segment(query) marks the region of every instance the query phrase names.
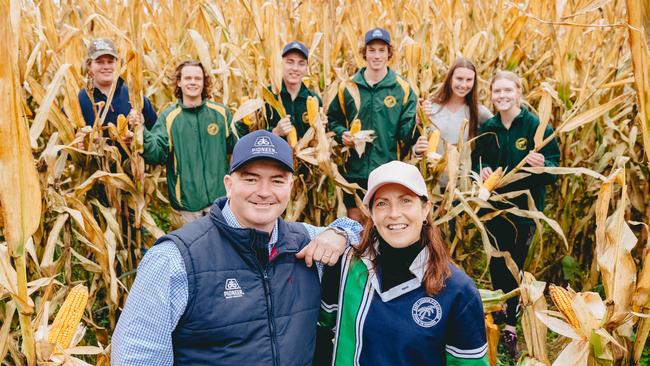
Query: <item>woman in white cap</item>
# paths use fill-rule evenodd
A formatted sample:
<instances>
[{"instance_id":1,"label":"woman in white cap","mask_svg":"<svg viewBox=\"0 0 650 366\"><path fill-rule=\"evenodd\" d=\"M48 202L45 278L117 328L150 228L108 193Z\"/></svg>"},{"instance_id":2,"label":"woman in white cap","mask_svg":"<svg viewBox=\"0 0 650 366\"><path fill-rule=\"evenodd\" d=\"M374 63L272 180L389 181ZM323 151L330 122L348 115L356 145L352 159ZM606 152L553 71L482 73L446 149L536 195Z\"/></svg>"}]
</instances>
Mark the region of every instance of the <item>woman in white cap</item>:
<instances>
[{"instance_id":1,"label":"woman in white cap","mask_svg":"<svg viewBox=\"0 0 650 366\"><path fill-rule=\"evenodd\" d=\"M368 190L363 202L370 211L371 215L365 226L361 241L358 246L348 248L337 265L324 272L317 362L323 362L327 353L335 365L487 365L487 348L483 309L479 294L473 281L453 263L438 229L432 222L431 207L424 179L415 166L398 161L393 161L377 167L369 175ZM323 349L332 347L330 329L335 329L333 349L330 353Z\"/></svg>"}]
</instances>

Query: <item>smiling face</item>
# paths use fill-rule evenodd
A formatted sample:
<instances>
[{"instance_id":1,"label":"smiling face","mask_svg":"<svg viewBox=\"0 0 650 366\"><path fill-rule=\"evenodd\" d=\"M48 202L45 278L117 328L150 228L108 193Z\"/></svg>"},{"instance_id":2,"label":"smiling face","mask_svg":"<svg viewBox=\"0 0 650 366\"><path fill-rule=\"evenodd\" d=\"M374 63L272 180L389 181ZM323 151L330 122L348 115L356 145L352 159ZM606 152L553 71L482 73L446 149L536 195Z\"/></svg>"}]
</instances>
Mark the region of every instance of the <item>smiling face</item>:
<instances>
[{"instance_id":1,"label":"smiling face","mask_svg":"<svg viewBox=\"0 0 650 366\"><path fill-rule=\"evenodd\" d=\"M402 248L407 247L420 239L423 222L431 208L431 204L428 200L425 204L417 195L407 188L399 184L391 183L383 186L378 189L373 198L371 206L371 218L380 236L390 245L395 248Z\"/></svg>"},{"instance_id":2,"label":"smiling face","mask_svg":"<svg viewBox=\"0 0 650 366\"><path fill-rule=\"evenodd\" d=\"M100 87L109 87L112 83L114 76L116 65L117 60L114 56L110 55L103 55L90 62L90 71L92 75L95 86Z\"/></svg>"},{"instance_id":3,"label":"smiling face","mask_svg":"<svg viewBox=\"0 0 650 366\"><path fill-rule=\"evenodd\" d=\"M452 76L451 85L452 91L454 95L460 98L464 98L471 92L475 82L475 72L470 69L461 67L455 69Z\"/></svg>"},{"instance_id":4,"label":"smiling face","mask_svg":"<svg viewBox=\"0 0 650 366\"><path fill-rule=\"evenodd\" d=\"M181 90L184 103L187 104L185 100L192 100L201 99L204 85L204 77L202 68L200 66L188 65L182 68L179 81L176 83Z\"/></svg>"},{"instance_id":5,"label":"smiling face","mask_svg":"<svg viewBox=\"0 0 650 366\"><path fill-rule=\"evenodd\" d=\"M367 44L365 50L365 59L367 63L367 67L372 70L376 72L380 72L386 69L389 58L389 46L384 42L379 40L375 40Z\"/></svg>"},{"instance_id":6,"label":"smiling face","mask_svg":"<svg viewBox=\"0 0 650 366\"><path fill-rule=\"evenodd\" d=\"M519 102L521 95L521 91L517 86L515 82L511 80L502 78L494 80L492 84L492 102L494 105L497 112L506 112L514 108L519 107Z\"/></svg>"},{"instance_id":7,"label":"smiling face","mask_svg":"<svg viewBox=\"0 0 650 366\"><path fill-rule=\"evenodd\" d=\"M282 57L283 63L283 80L286 86L295 85L300 85L305 74L306 74L308 67L308 63L306 58L301 54L297 52L289 52Z\"/></svg>"},{"instance_id":8,"label":"smiling face","mask_svg":"<svg viewBox=\"0 0 650 366\"><path fill-rule=\"evenodd\" d=\"M224 183L232 212L242 226L248 228L252 228L266 232L271 232L277 219L282 215L286 208L290 197L292 185L292 173L276 161L265 159L260 159L249 162L231 174L224 177Z\"/></svg>"}]
</instances>

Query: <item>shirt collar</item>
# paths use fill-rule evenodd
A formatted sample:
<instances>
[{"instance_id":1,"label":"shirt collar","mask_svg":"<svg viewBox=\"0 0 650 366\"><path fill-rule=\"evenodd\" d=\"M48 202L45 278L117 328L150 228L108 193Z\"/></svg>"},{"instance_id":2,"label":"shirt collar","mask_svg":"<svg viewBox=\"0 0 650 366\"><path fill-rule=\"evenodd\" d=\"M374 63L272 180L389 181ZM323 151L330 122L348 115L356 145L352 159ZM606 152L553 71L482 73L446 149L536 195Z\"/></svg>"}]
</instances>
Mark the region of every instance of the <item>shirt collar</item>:
<instances>
[{"instance_id":1,"label":"shirt collar","mask_svg":"<svg viewBox=\"0 0 650 366\"><path fill-rule=\"evenodd\" d=\"M402 295L420 287L423 279L426 268L426 266L429 256L429 252L427 247L424 247L416 257L409 267L410 272L417 277L409 280L384 292L381 291L381 287L372 262L374 258L366 257L362 257L362 260L368 269L368 270L371 275L371 285L383 301L387 302ZM377 252L378 249L378 241L373 244Z\"/></svg>"},{"instance_id":2,"label":"shirt collar","mask_svg":"<svg viewBox=\"0 0 650 366\"><path fill-rule=\"evenodd\" d=\"M229 199L225 204L221 211L224 218L228 226L240 229L244 227L238 222L231 209L229 205ZM278 226L276 220L276 224L273 229L270 238L268 245L273 245L277 242L278 234Z\"/></svg>"}]
</instances>

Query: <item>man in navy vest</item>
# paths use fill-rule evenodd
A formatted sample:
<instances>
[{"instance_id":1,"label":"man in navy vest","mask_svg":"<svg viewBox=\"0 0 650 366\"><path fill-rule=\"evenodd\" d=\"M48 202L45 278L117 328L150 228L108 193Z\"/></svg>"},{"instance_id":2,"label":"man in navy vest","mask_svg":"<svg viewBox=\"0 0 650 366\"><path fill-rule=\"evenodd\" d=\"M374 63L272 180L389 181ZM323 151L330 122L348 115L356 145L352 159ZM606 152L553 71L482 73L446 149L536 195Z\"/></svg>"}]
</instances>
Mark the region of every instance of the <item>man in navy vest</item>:
<instances>
[{"instance_id":1,"label":"man in navy vest","mask_svg":"<svg viewBox=\"0 0 650 366\"><path fill-rule=\"evenodd\" d=\"M348 244L357 244L361 225L347 218L338 219L327 228L318 228L307 224L286 222L280 218L290 199L293 176L292 150L285 140L267 131L259 130L242 137L234 147L228 175L223 179L228 196L216 200L209 214L158 240L157 245L147 252L138 269L138 273L112 339L112 365L127 365L308 365L312 362L320 300L319 274L313 261L333 266Z\"/></svg>"}]
</instances>

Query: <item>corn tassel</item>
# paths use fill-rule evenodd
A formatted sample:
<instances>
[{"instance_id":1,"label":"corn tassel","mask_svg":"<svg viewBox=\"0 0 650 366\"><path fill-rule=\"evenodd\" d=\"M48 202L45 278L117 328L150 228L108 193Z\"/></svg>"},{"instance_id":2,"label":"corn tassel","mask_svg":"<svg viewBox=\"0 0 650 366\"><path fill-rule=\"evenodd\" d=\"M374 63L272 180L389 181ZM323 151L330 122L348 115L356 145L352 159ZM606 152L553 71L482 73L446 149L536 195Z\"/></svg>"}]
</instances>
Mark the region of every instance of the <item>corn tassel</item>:
<instances>
[{"instance_id":1,"label":"corn tassel","mask_svg":"<svg viewBox=\"0 0 650 366\"><path fill-rule=\"evenodd\" d=\"M573 296L569 292L569 291L560 286L550 285L549 290L552 301L568 322L576 329L580 329L580 325L577 319L576 314L572 306Z\"/></svg>"},{"instance_id":2,"label":"corn tassel","mask_svg":"<svg viewBox=\"0 0 650 366\"><path fill-rule=\"evenodd\" d=\"M483 200L487 200L490 196L490 192L494 189L499 181L503 175L503 171L502 167L499 167L484 181L480 189L478 197Z\"/></svg>"},{"instance_id":3,"label":"corn tassel","mask_svg":"<svg viewBox=\"0 0 650 366\"><path fill-rule=\"evenodd\" d=\"M309 125L313 128L318 114L319 105L317 97L309 96L306 103L308 116Z\"/></svg>"},{"instance_id":4,"label":"corn tassel","mask_svg":"<svg viewBox=\"0 0 650 366\"><path fill-rule=\"evenodd\" d=\"M64 350L69 347L78 326L80 322L88 300L89 295L86 287L80 284L74 287L67 296L54 321L48 334L48 342L57 345Z\"/></svg>"},{"instance_id":5,"label":"corn tassel","mask_svg":"<svg viewBox=\"0 0 650 366\"><path fill-rule=\"evenodd\" d=\"M350 127L350 132L352 135L353 136L361 130L361 121L357 118L358 119L354 119Z\"/></svg>"},{"instance_id":6,"label":"corn tassel","mask_svg":"<svg viewBox=\"0 0 650 366\"><path fill-rule=\"evenodd\" d=\"M296 146L298 141L296 128L292 126L291 129L291 130L287 136L287 141L292 148L296 148L294 147Z\"/></svg>"},{"instance_id":7,"label":"corn tassel","mask_svg":"<svg viewBox=\"0 0 650 366\"><path fill-rule=\"evenodd\" d=\"M439 160L441 156L437 151L440 141L440 131L436 129L429 134L427 152L427 160Z\"/></svg>"}]
</instances>

